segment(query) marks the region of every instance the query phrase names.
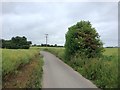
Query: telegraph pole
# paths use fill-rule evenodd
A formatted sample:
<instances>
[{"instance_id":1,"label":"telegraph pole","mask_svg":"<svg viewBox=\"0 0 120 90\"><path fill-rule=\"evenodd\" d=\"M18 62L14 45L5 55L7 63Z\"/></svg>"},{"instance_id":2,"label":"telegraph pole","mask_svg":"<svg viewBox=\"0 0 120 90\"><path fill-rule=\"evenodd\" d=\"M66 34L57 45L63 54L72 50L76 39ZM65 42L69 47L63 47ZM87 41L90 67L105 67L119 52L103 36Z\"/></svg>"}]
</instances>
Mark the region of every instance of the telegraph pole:
<instances>
[{"instance_id":1,"label":"telegraph pole","mask_svg":"<svg viewBox=\"0 0 120 90\"><path fill-rule=\"evenodd\" d=\"M45 34L46 42L46 46L47 48L47 44L48 34Z\"/></svg>"}]
</instances>

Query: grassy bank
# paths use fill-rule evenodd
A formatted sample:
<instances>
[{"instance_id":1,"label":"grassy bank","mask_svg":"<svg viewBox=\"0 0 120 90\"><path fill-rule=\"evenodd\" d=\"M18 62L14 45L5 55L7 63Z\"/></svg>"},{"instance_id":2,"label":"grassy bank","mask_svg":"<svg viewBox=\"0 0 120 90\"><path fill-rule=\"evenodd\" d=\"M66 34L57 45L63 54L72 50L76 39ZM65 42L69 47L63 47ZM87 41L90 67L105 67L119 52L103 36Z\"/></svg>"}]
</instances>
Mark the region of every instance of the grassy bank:
<instances>
[{"instance_id":1,"label":"grassy bank","mask_svg":"<svg viewBox=\"0 0 120 90\"><path fill-rule=\"evenodd\" d=\"M17 75L21 69L22 68L26 67L27 68L27 65L32 64L32 62L34 63L31 67L32 69L25 69L28 71L33 74L29 74L31 75L31 77L27 77L27 75L25 79L29 78L30 79L28 83L27 81L27 86L22 87L24 88L31 87L41 87L40 83L42 76L42 69L43 61L41 56L39 55L40 49L2 49L2 71L3 83L5 79L6 81L6 76L8 80L10 78L8 78L12 73L12 75L16 75L17 77ZM18 86L19 88L19 85L15 85Z\"/></svg>"},{"instance_id":2,"label":"grassy bank","mask_svg":"<svg viewBox=\"0 0 120 90\"><path fill-rule=\"evenodd\" d=\"M33 66L34 67L33 70L31 70L32 72L31 75L29 75L30 76L30 79L28 84L27 87L29 87L29 88L41 88L42 87L41 82L42 82L42 74L43 74L43 69L42 69L42 66L43 66L43 57L41 56L38 57L34 60ZM30 69L31 69L31 68Z\"/></svg>"},{"instance_id":3,"label":"grassy bank","mask_svg":"<svg viewBox=\"0 0 120 90\"><path fill-rule=\"evenodd\" d=\"M64 58L64 48L49 48L45 49L45 50L50 52L54 54L61 59L66 63L69 65L81 74L88 79L92 81L100 88L116 88L118 84L118 49L116 48L106 48L104 54L103 52L104 56L98 59L99 58L94 58L90 59L86 58L81 58L80 56L76 56L71 59L72 60L66 61Z\"/></svg>"}]
</instances>

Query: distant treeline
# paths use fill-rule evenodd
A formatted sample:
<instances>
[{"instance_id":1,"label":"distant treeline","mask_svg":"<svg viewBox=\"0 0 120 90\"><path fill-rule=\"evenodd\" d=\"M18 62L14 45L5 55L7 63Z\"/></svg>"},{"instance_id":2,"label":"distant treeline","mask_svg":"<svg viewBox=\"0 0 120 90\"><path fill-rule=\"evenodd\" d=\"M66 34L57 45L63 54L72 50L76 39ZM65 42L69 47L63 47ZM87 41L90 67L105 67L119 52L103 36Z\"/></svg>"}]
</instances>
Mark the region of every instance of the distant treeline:
<instances>
[{"instance_id":1,"label":"distant treeline","mask_svg":"<svg viewBox=\"0 0 120 90\"><path fill-rule=\"evenodd\" d=\"M64 47L56 44L52 45L48 44L47 45L45 44L37 45L35 44L31 46L35 47L33 46L40 47L47 47L45 46L50 47Z\"/></svg>"},{"instance_id":2,"label":"distant treeline","mask_svg":"<svg viewBox=\"0 0 120 90\"><path fill-rule=\"evenodd\" d=\"M27 41L27 39L24 35L23 37L15 36L17 37L12 37L11 40L7 40L1 39L0 42L2 42L2 47L1 45L2 48L13 49L29 49L29 48L32 43L31 41Z\"/></svg>"},{"instance_id":3,"label":"distant treeline","mask_svg":"<svg viewBox=\"0 0 120 90\"><path fill-rule=\"evenodd\" d=\"M120 48L117 46L111 46L109 47L105 47L108 48Z\"/></svg>"}]
</instances>

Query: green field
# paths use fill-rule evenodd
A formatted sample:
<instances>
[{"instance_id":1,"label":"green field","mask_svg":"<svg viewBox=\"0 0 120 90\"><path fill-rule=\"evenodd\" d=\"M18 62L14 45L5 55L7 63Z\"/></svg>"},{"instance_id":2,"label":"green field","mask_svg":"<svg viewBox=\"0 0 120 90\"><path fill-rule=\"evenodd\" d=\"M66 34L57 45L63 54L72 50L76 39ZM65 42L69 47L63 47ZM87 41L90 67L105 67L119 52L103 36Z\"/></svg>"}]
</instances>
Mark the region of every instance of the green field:
<instances>
[{"instance_id":1,"label":"green field","mask_svg":"<svg viewBox=\"0 0 120 90\"><path fill-rule=\"evenodd\" d=\"M105 55L109 56L112 55L118 56L118 48L105 48L104 56Z\"/></svg>"},{"instance_id":2,"label":"green field","mask_svg":"<svg viewBox=\"0 0 120 90\"><path fill-rule=\"evenodd\" d=\"M105 48L105 50L103 54L108 56L113 55L118 55L118 48ZM64 51L65 48L64 47L60 48L62 47L47 47L47 49L49 49L51 52L52 50L58 52ZM39 48L44 50L45 48L46 50L46 47L30 47L33 48Z\"/></svg>"},{"instance_id":3,"label":"green field","mask_svg":"<svg viewBox=\"0 0 120 90\"><path fill-rule=\"evenodd\" d=\"M61 59L66 63L72 67L73 69L77 71L85 77L92 81L94 83L100 88L116 88L118 84L118 48L105 48L105 52L103 53L103 57L99 58L95 58L89 59L87 58L81 59L81 57L76 57L76 56L71 59L72 60L66 61L64 58L65 53L64 55L64 53L65 49L63 48L45 48L44 50L48 51L54 54Z\"/></svg>"},{"instance_id":4,"label":"green field","mask_svg":"<svg viewBox=\"0 0 120 90\"><path fill-rule=\"evenodd\" d=\"M38 79L37 77L41 78L42 76L42 70L41 72L42 67L43 63L42 65L43 61L40 59L42 59L39 54L40 50L41 49L2 49L2 73L3 81L5 77L11 75L9 74L14 74L12 73L16 74L17 71L18 73L18 69L23 67L27 64L28 64L33 60L39 60L36 66L35 64L35 68L36 67L34 71L36 71L38 72L33 74L35 74L34 76ZM35 76L35 75L39 75L40 76Z\"/></svg>"}]
</instances>

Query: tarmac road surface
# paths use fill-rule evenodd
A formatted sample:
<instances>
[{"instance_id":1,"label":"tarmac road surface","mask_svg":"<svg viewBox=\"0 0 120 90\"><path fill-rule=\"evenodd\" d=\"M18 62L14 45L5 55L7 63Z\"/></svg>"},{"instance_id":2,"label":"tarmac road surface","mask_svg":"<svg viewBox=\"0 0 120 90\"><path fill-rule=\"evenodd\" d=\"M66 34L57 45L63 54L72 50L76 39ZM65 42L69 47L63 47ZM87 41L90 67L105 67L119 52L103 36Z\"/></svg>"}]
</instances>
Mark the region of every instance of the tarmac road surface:
<instances>
[{"instance_id":1,"label":"tarmac road surface","mask_svg":"<svg viewBox=\"0 0 120 90\"><path fill-rule=\"evenodd\" d=\"M42 88L97 88L93 83L86 79L81 75L77 72L75 71L69 66L63 62L54 55L50 53L45 51L41 51L42 52L40 52L42 56L43 54L44 59L43 57L44 61L43 72L43 77Z\"/></svg>"}]
</instances>

